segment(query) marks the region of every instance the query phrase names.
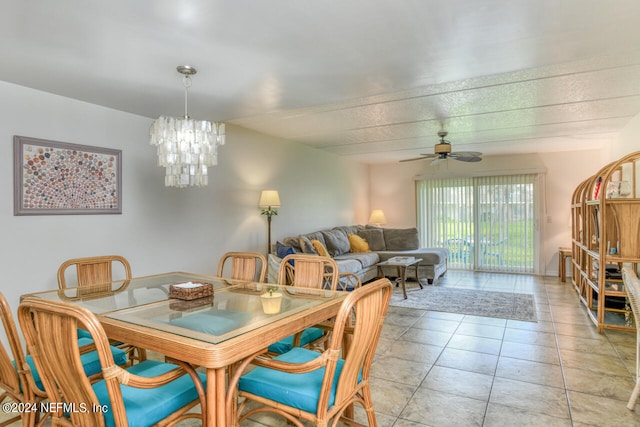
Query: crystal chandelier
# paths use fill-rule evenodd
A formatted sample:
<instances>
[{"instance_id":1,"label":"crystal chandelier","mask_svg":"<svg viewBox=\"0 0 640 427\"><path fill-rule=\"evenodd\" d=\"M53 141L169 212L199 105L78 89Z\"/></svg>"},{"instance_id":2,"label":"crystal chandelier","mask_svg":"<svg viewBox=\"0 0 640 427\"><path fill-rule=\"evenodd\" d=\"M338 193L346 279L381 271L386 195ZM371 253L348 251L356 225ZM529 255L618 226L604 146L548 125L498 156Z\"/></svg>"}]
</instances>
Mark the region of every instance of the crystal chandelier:
<instances>
[{"instance_id":1,"label":"crystal chandelier","mask_svg":"<svg viewBox=\"0 0 640 427\"><path fill-rule=\"evenodd\" d=\"M180 118L161 116L153 123L150 129L150 144L157 146L158 165L166 168L165 186L169 187L206 186L208 182L207 170L209 166L217 165L217 147L225 143L225 124L202 120L194 120L188 116L188 90L191 85L191 80L190 76L196 74L197 70L190 65L177 66L177 71L183 75L183 83L185 90L185 116Z\"/></svg>"}]
</instances>

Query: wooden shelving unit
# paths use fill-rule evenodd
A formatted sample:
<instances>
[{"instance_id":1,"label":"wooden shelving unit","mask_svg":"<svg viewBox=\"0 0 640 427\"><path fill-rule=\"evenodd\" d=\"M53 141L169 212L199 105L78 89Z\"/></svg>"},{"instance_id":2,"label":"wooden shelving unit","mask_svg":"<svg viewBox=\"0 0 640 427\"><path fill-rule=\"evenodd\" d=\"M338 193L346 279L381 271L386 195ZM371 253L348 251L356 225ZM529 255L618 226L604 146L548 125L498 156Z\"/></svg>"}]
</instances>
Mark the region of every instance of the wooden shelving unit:
<instances>
[{"instance_id":1,"label":"wooden shelving unit","mask_svg":"<svg viewBox=\"0 0 640 427\"><path fill-rule=\"evenodd\" d=\"M619 272L623 265L630 265L637 271L640 264L640 152L635 152L607 165L579 185L573 193L571 206L572 226L572 282L581 300L587 308L590 317L601 333L605 329L634 330L633 314L626 299L625 289Z\"/></svg>"}]
</instances>

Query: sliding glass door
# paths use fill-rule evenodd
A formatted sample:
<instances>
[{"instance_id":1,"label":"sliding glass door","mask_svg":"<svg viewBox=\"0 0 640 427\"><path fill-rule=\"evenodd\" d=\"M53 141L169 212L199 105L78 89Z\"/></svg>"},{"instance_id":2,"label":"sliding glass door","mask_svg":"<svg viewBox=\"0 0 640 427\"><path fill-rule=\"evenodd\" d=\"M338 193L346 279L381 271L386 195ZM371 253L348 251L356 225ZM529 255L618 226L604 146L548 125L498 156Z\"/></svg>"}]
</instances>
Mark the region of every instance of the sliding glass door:
<instances>
[{"instance_id":1,"label":"sliding glass door","mask_svg":"<svg viewBox=\"0 0 640 427\"><path fill-rule=\"evenodd\" d=\"M449 268L487 271L531 273L535 271L537 246L538 176L534 174L520 175L432 179L417 181L416 186L418 225L422 245L445 247L449 249Z\"/></svg>"}]
</instances>

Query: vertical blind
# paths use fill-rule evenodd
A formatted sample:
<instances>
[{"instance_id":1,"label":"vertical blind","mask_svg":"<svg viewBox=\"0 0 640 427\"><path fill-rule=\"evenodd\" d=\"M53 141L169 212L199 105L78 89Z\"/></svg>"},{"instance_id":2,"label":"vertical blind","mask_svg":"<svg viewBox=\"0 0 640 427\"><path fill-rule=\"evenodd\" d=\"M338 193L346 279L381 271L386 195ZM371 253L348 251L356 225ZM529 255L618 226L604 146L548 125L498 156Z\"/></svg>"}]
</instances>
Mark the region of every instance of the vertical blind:
<instances>
[{"instance_id":1,"label":"vertical blind","mask_svg":"<svg viewBox=\"0 0 640 427\"><path fill-rule=\"evenodd\" d=\"M535 258L537 242L536 231L537 193L537 174L449 178L421 180L416 182L417 222L422 245L446 247L449 249L449 267L454 268L472 270L532 273L537 263Z\"/></svg>"}]
</instances>

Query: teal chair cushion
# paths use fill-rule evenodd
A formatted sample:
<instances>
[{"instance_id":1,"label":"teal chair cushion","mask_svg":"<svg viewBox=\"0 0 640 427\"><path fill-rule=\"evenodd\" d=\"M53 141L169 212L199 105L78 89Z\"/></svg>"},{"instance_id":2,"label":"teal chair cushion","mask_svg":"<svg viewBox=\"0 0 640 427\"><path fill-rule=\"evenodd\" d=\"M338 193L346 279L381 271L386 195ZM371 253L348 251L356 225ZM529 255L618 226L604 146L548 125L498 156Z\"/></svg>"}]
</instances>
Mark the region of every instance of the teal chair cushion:
<instances>
[{"instance_id":1,"label":"teal chair cushion","mask_svg":"<svg viewBox=\"0 0 640 427\"><path fill-rule=\"evenodd\" d=\"M86 338L90 340L90 342L94 342L92 340L91 334L86 330L79 328L77 330L77 336L79 340L83 338ZM117 346L124 343L120 342L112 342L112 345L116 345Z\"/></svg>"},{"instance_id":2,"label":"teal chair cushion","mask_svg":"<svg viewBox=\"0 0 640 427\"><path fill-rule=\"evenodd\" d=\"M97 352L96 351L92 351L79 356L83 365L85 373L88 376L98 373L102 370ZM115 364L119 365L123 365L127 363L127 355L125 351L117 347L111 346L111 351ZM92 344L93 340L89 338L78 338L78 343L81 348L83 345Z\"/></svg>"},{"instance_id":3,"label":"teal chair cushion","mask_svg":"<svg viewBox=\"0 0 640 427\"><path fill-rule=\"evenodd\" d=\"M90 376L95 374L101 372L100 360L96 351L91 351L80 356L86 376ZM31 355L26 355L26 361L30 368L35 383L40 390L44 390L41 378L34 361ZM123 350L112 346L111 350L115 363L119 365L124 365L127 361L127 353ZM89 338L81 338L77 340L80 347L94 342ZM16 366L14 361L14 367Z\"/></svg>"},{"instance_id":4,"label":"teal chair cushion","mask_svg":"<svg viewBox=\"0 0 640 427\"><path fill-rule=\"evenodd\" d=\"M182 317L169 321L169 324L192 330L214 335L222 335L239 327L245 324L250 317L249 313L227 310L211 309L204 312L200 312L186 315Z\"/></svg>"},{"instance_id":5,"label":"teal chair cushion","mask_svg":"<svg viewBox=\"0 0 640 427\"><path fill-rule=\"evenodd\" d=\"M80 338L87 338L91 339L91 333L84 329L78 328L77 331L77 337Z\"/></svg>"},{"instance_id":6,"label":"teal chair cushion","mask_svg":"<svg viewBox=\"0 0 640 427\"><path fill-rule=\"evenodd\" d=\"M291 350L293 347L294 336L292 335L269 346L268 351L279 354L283 354ZM323 330L320 328L308 328L302 332L300 340L300 346L304 346L321 338L323 334Z\"/></svg>"},{"instance_id":7,"label":"teal chair cushion","mask_svg":"<svg viewBox=\"0 0 640 427\"><path fill-rule=\"evenodd\" d=\"M44 389L40 375L36 368L35 363L31 355L26 355L26 361L30 368L32 375L34 381L36 385L40 390L44 390ZM13 364L15 368L16 366L15 361L13 361Z\"/></svg>"},{"instance_id":8,"label":"teal chair cushion","mask_svg":"<svg viewBox=\"0 0 640 427\"><path fill-rule=\"evenodd\" d=\"M296 408L312 413L316 413L325 367L305 374L293 374L262 367L257 367L240 378L237 389L259 396ZM284 354L278 356L273 359L292 363L303 363L319 357L320 353L297 347ZM339 359L337 366L328 404L328 408L334 405L337 382L343 367L344 361Z\"/></svg>"},{"instance_id":9,"label":"teal chair cushion","mask_svg":"<svg viewBox=\"0 0 640 427\"><path fill-rule=\"evenodd\" d=\"M121 389L129 426L144 427L153 425L190 402L199 398L191 377L186 374L161 387L148 389L140 389L121 385ZM151 360L147 360L126 369L131 373L145 377L157 376L174 369L176 365ZM101 380L92 386L101 405L111 405L105 382ZM105 423L107 427L116 427L112 411L108 410L105 413ZM206 387L206 378L204 374L199 375Z\"/></svg>"}]
</instances>

